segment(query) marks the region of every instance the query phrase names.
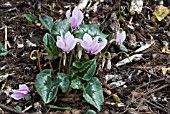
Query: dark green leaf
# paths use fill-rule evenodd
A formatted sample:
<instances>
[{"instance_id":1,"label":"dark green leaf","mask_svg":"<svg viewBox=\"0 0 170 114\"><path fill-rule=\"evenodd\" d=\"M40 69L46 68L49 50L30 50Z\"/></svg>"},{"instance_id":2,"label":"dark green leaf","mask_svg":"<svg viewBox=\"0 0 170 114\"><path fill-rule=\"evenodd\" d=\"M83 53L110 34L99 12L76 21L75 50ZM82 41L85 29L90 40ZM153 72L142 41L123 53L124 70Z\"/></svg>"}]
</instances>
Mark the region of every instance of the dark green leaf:
<instances>
[{"instance_id":1,"label":"dark green leaf","mask_svg":"<svg viewBox=\"0 0 170 114\"><path fill-rule=\"evenodd\" d=\"M95 114L97 113L93 110L89 110L85 113L88 114Z\"/></svg>"},{"instance_id":2,"label":"dark green leaf","mask_svg":"<svg viewBox=\"0 0 170 114\"><path fill-rule=\"evenodd\" d=\"M128 50L122 43L119 47L121 51L128 52Z\"/></svg>"},{"instance_id":3,"label":"dark green leaf","mask_svg":"<svg viewBox=\"0 0 170 114\"><path fill-rule=\"evenodd\" d=\"M47 16L41 17L43 16L39 15L39 19L44 27L49 30L50 33L52 29L52 28L54 24L53 21L53 19Z\"/></svg>"},{"instance_id":4,"label":"dark green leaf","mask_svg":"<svg viewBox=\"0 0 170 114\"><path fill-rule=\"evenodd\" d=\"M103 91L100 81L95 77L92 77L91 80L88 81L84 88L83 95L83 96L87 102L96 107L98 110L99 111L101 110L101 106L103 103L104 102Z\"/></svg>"},{"instance_id":5,"label":"dark green leaf","mask_svg":"<svg viewBox=\"0 0 170 114\"><path fill-rule=\"evenodd\" d=\"M67 19L66 19L64 20L63 20L59 22L54 23L51 33L57 35L55 34L59 35L60 33L65 34L68 30L70 25Z\"/></svg>"},{"instance_id":6,"label":"dark green leaf","mask_svg":"<svg viewBox=\"0 0 170 114\"><path fill-rule=\"evenodd\" d=\"M24 97L26 101L30 100L31 98L32 97L28 94Z\"/></svg>"},{"instance_id":7,"label":"dark green leaf","mask_svg":"<svg viewBox=\"0 0 170 114\"><path fill-rule=\"evenodd\" d=\"M52 78L51 76L52 70L50 69L46 69L42 71L38 74L37 74L35 82L35 87L38 93L41 97L45 103L49 103L50 102L56 97L58 90L59 82L55 81L57 80L53 81L52 82Z\"/></svg>"},{"instance_id":8,"label":"dark green leaf","mask_svg":"<svg viewBox=\"0 0 170 114\"><path fill-rule=\"evenodd\" d=\"M0 56L3 56L7 55L7 51L4 47L0 41Z\"/></svg>"},{"instance_id":9,"label":"dark green leaf","mask_svg":"<svg viewBox=\"0 0 170 114\"><path fill-rule=\"evenodd\" d=\"M56 79L58 83L59 81L59 86L63 93L65 93L67 91L70 84L70 82L68 78L65 74L61 73L57 73Z\"/></svg>"},{"instance_id":10,"label":"dark green leaf","mask_svg":"<svg viewBox=\"0 0 170 114\"><path fill-rule=\"evenodd\" d=\"M57 52L57 48L55 44L55 40L54 39L50 34L46 33L43 38L44 45L48 53L48 58L51 59L55 59L57 57L58 53Z\"/></svg>"},{"instance_id":11,"label":"dark green leaf","mask_svg":"<svg viewBox=\"0 0 170 114\"><path fill-rule=\"evenodd\" d=\"M97 37L101 38L105 38L109 35L103 34L100 30L100 25L96 24L81 24L79 27L79 29L74 31L75 34L79 34L79 36L82 40L84 34L87 33L93 37L99 36Z\"/></svg>"},{"instance_id":12,"label":"dark green leaf","mask_svg":"<svg viewBox=\"0 0 170 114\"><path fill-rule=\"evenodd\" d=\"M23 14L23 15L29 22L33 23L35 19L34 18L31 14Z\"/></svg>"},{"instance_id":13,"label":"dark green leaf","mask_svg":"<svg viewBox=\"0 0 170 114\"><path fill-rule=\"evenodd\" d=\"M71 69L71 73L70 73L73 78L73 75L75 75L79 77L79 78L83 78L82 79L87 81L91 79L91 76L92 78L96 70L96 61L97 60L93 59L85 62L77 62L79 61L73 62L73 67Z\"/></svg>"},{"instance_id":14,"label":"dark green leaf","mask_svg":"<svg viewBox=\"0 0 170 114\"><path fill-rule=\"evenodd\" d=\"M15 109L21 112L22 111L22 107L18 105L14 107Z\"/></svg>"},{"instance_id":15,"label":"dark green leaf","mask_svg":"<svg viewBox=\"0 0 170 114\"><path fill-rule=\"evenodd\" d=\"M81 89L83 86L80 79L75 79L71 81L71 87L74 89Z\"/></svg>"}]
</instances>

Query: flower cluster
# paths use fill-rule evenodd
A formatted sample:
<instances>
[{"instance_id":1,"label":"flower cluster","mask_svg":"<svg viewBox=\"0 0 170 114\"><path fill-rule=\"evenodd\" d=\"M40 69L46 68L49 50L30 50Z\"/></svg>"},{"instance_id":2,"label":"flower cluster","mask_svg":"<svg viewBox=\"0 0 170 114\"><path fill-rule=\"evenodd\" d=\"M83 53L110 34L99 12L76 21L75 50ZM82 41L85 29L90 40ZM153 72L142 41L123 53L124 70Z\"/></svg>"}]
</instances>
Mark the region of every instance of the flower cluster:
<instances>
[{"instance_id":1,"label":"flower cluster","mask_svg":"<svg viewBox=\"0 0 170 114\"><path fill-rule=\"evenodd\" d=\"M68 31L65 35L64 38L61 32L61 36L57 36L57 40L56 44L58 48L62 49L64 52L64 53L68 54L76 45L77 42L80 43L81 46L85 49L87 53L91 54L95 54L95 55L99 53L106 45L107 44L107 40L103 38L100 39L103 41L99 42L99 37L95 37L94 40L89 34L85 33L83 37L83 40L77 38L73 38L75 37ZM72 18L71 16L71 12L69 9L66 13L66 16L69 21L69 24L70 22L72 28L74 29L78 29L80 24L82 23L84 17L82 12L77 8L79 7L75 7L72 13ZM81 54L82 49L80 52L79 50L79 57Z\"/></svg>"}]
</instances>

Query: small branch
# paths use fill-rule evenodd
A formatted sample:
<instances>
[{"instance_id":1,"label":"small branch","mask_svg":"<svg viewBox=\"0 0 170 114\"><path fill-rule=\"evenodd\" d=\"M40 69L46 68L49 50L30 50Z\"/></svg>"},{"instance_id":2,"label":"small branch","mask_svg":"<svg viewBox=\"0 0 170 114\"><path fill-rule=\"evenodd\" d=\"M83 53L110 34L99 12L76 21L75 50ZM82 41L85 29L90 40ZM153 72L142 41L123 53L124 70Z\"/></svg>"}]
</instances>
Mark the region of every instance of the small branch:
<instances>
[{"instance_id":1,"label":"small branch","mask_svg":"<svg viewBox=\"0 0 170 114\"><path fill-rule=\"evenodd\" d=\"M5 49L7 49L7 41L8 43L7 36L7 26L5 24L4 30L5 28L4 32L5 30Z\"/></svg>"},{"instance_id":2,"label":"small branch","mask_svg":"<svg viewBox=\"0 0 170 114\"><path fill-rule=\"evenodd\" d=\"M32 114L30 113L26 113L20 112L12 108L6 106L2 104L0 104L0 108L1 108L7 111L18 114Z\"/></svg>"},{"instance_id":3,"label":"small branch","mask_svg":"<svg viewBox=\"0 0 170 114\"><path fill-rule=\"evenodd\" d=\"M145 96L148 96L150 94L160 90L169 86L169 84L165 84L167 85L164 85L158 88L152 90L145 93Z\"/></svg>"}]
</instances>

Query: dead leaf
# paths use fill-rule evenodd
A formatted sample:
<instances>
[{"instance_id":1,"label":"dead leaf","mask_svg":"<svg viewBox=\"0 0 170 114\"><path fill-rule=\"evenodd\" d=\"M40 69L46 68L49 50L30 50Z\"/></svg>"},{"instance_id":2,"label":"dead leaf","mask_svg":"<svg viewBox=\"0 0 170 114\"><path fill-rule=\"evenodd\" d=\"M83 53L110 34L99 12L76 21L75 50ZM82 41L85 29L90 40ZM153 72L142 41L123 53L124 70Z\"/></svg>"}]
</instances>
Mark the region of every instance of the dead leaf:
<instances>
[{"instance_id":1,"label":"dead leaf","mask_svg":"<svg viewBox=\"0 0 170 114\"><path fill-rule=\"evenodd\" d=\"M166 46L165 45L162 49L162 52L165 53L170 54L170 51L168 47Z\"/></svg>"},{"instance_id":2,"label":"dead leaf","mask_svg":"<svg viewBox=\"0 0 170 114\"><path fill-rule=\"evenodd\" d=\"M136 53L140 52L148 48L152 45L152 43L150 44L146 44L137 49L135 52Z\"/></svg>"},{"instance_id":3,"label":"dead leaf","mask_svg":"<svg viewBox=\"0 0 170 114\"><path fill-rule=\"evenodd\" d=\"M143 6L143 0L133 0L131 1L130 12L132 15L135 14L136 11L138 15L139 14L140 14L142 10Z\"/></svg>"},{"instance_id":4,"label":"dead leaf","mask_svg":"<svg viewBox=\"0 0 170 114\"><path fill-rule=\"evenodd\" d=\"M170 14L170 10L166 7L162 5L160 5L156 7L156 11L152 14L159 20L157 21L162 21L164 18Z\"/></svg>"},{"instance_id":5,"label":"dead leaf","mask_svg":"<svg viewBox=\"0 0 170 114\"><path fill-rule=\"evenodd\" d=\"M169 73L170 75L170 67L167 68L163 67L161 69L163 74L165 75L165 74Z\"/></svg>"},{"instance_id":6,"label":"dead leaf","mask_svg":"<svg viewBox=\"0 0 170 114\"><path fill-rule=\"evenodd\" d=\"M137 59L137 60L141 59L143 54L135 54L131 56L118 62L116 65L116 67L124 65L127 63L129 63L133 61L131 60Z\"/></svg>"}]
</instances>

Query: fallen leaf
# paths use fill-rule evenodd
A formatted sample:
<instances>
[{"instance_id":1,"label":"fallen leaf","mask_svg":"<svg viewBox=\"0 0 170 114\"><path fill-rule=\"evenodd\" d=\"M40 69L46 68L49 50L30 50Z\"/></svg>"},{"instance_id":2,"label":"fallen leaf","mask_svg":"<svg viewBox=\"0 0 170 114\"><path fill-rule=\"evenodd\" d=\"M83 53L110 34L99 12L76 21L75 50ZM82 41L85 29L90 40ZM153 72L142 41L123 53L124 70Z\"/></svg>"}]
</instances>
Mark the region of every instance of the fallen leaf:
<instances>
[{"instance_id":1,"label":"fallen leaf","mask_svg":"<svg viewBox=\"0 0 170 114\"><path fill-rule=\"evenodd\" d=\"M140 14L142 10L143 6L143 0L133 0L131 1L130 12L132 15L135 14L136 11L138 15L139 14Z\"/></svg>"},{"instance_id":2,"label":"fallen leaf","mask_svg":"<svg viewBox=\"0 0 170 114\"><path fill-rule=\"evenodd\" d=\"M135 51L135 53L141 52L142 51L150 47L152 44L146 44L142 46Z\"/></svg>"},{"instance_id":3,"label":"fallen leaf","mask_svg":"<svg viewBox=\"0 0 170 114\"><path fill-rule=\"evenodd\" d=\"M168 47L166 46L165 45L162 49L162 52L165 53L170 54L170 51Z\"/></svg>"},{"instance_id":4,"label":"fallen leaf","mask_svg":"<svg viewBox=\"0 0 170 114\"><path fill-rule=\"evenodd\" d=\"M157 21L162 21L164 18L170 14L170 10L166 7L162 5L160 5L156 7L156 11L152 14L159 20Z\"/></svg>"},{"instance_id":5,"label":"fallen leaf","mask_svg":"<svg viewBox=\"0 0 170 114\"><path fill-rule=\"evenodd\" d=\"M118 62L116 65L116 67L124 65L127 63L129 63L133 61L131 60L137 59L137 60L141 59L143 54L135 54L131 56Z\"/></svg>"},{"instance_id":6,"label":"fallen leaf","mask_svg":"<svg viewBox=\"0 0 170 114\"><path fill-rule=\"evenodd\" d=\"M161 69L163 74L165 75L165 74L169 73L170 75L170 67L167 68L163 67Z\"/></svg>"}]
</instances>

